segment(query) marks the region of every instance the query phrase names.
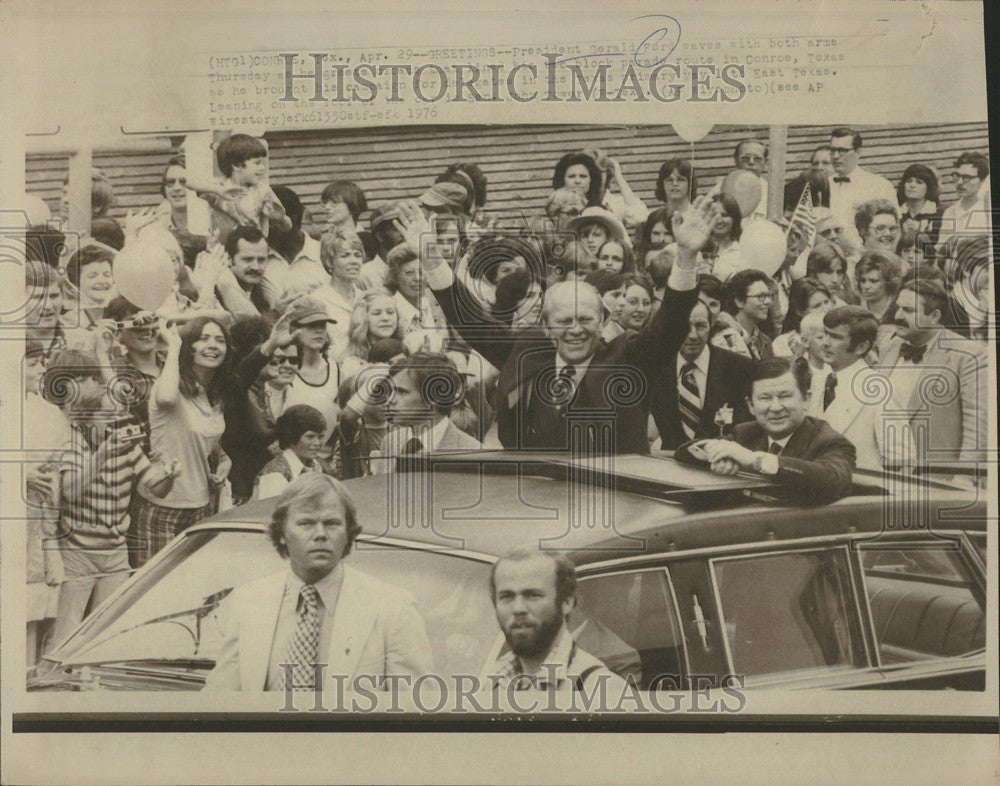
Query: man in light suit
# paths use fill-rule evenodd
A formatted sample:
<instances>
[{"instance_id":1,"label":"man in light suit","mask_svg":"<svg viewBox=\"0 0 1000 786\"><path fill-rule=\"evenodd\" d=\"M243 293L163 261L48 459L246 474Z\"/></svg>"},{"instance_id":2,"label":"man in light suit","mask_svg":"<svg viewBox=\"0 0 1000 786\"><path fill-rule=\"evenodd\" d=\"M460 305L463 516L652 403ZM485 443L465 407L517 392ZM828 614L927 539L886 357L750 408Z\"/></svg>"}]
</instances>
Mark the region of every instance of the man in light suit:
<instances>
[{"instance_id":1,"label":"man in light suit","mask_svg":"<svg viewBox=\"0 0 1000 786\"><path fill-rule=\"evenodd\" d=\"M948 295L943 286L935 281L916 278L904 284L897 295L896 336L888 342L877 368L887 375L892 385L893 406L909 413L914 435L926 429L926 439L914 436L920 450L919 463L961 462L967 464L988 461L988 355L984 344L963 337L942 326L948 307Z\"/></svg>"},{"instance_id":2,"label":"man in light suit","mask_svg":"<svg viewBox=\"0 0 1000 786\"><path fill-rule=\"evenodd\" d=\"M823 333L819 340L820 349L828 371L814 376L809 411L812 416L824 419L836 431L852 442L857 450L857 466L870 469L910 466L915 462L915 451L908 421L892 417L882 405L890 383L883 374L869 367L864 359L877 339L878 321L871 312L860 306L840 306L823 315Z\"/></svg>"},{"instance_id":3,"label":"man in light suit","mask_svg":"<svg viewBox=\"0 0 1000 786\"><path fill-rule=\"evenodd\" d=\"M396 361L391 367L389 373L392 391L386 410L386 418L393 427L387 434L379 452L373 456L373 471L377 474L394 472L397 457L448 451L482 450L481 442L462 431L450 419L451 410L461 403L465 394L465 382L452 360L445 355L429 353L416 353Z\"/></svg>"},{"instance_id":4,"label":"man in light suit","mask_svg":"<svg viewBox=\"0 0 1000 786\"><path fill-rule=\"evenodd\" d=\"M254 692L269 690L314 690L326 680L345 677L345 690L362 683L370 689L388 676L415 677L433 671L431 651L423 621L409 592L384 583L343 564L361 530L355 506L344 484L320 473L309 473L293 480L278 499L268 532L278 552L289 560L289 569L237 588L229 599L223 641L214 670L209 674L205 688Z\"/></svg>"},{"instance_id":5,"label":"man in light suit","mask_svg":"<svg viewBox=\"0 0 1000 786\"><path fill-rule=\"evenodd\" d=\"M807 364L780 357L756 361L752 374L751 395L748 404L757 421L736 425L727 439L695 440L678 447L674 459L691 463L707 463L713 472L724 475L735 475L742 471L756 472L774 478L794 498L803 502L832 502L849 493L856 460L856 450L852 444L823 421L805 415L810 386L810 375Z\"/></svg>"}]
</instances>

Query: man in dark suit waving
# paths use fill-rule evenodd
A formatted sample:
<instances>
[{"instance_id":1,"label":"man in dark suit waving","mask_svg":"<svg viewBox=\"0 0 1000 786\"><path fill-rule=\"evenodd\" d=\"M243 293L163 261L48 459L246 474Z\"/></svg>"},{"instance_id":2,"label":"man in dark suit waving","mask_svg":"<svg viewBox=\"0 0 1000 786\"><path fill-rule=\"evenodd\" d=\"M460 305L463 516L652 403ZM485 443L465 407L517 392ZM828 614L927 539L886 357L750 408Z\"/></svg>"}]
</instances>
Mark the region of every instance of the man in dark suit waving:
<instances>
[{"instance_id":1,"label":"man in dark suit waving","mask_svg":"<svg viewBox=\"0 0 1000 786\"><path fill-rule=\"evenodd\" d=\"M418 249L427 280L449 322L464 340L500 371L495 403L499 439L506 448L557 450L569 449L585 453L648 453L646 430L647 410L645 398L656 369L677 352L687 333L688 314L696 300L696 253L707 240L719 210L717 203L702 199L674 218L673 229L679 248L660 310L647 327L636 336L621 335L609 343L602 340L601 332L606 316L600 295L592 286L575 280L550 285L542 303L542 326L517 332L494 319L456 277L445 260L432 252L433 234L418 206L404 205L398 226L411 246Z\"/></svg>"},{"instance_id":2,"label":"man in dark suit waving","mask_svg":"<svg viewBox=\"0 0 1000 786\"><path fill-rule=\"evenodd\" d=\"M674 458L691 463L707 462L717 474L734 475L741 471L753 471L772 477L803 500L831 502L848 493L856 460L856 450L853 444L835 431L825 421L805 415L810 384L808 368L782 356L756 362L752 375L751 395L748 403L756 421L735 426L730 439L695 440L679 447Z\"/></svg>"},{"instance_id":3,"label":"man in dark suit waving","mask_svg":"<svg viewBox=\"0 0 1000 786\"><path fill-rule=\"evenodd\" d=\"M650 409L660 434L663 449L671 450L692 439L713 437L720 433L716 417L720 411L729 410L728 425L745 422L751 419L746 402L749 396L752 362L749 358L708 344L713 319L709 308L700 300L694 304L688 319L689 332L675 357L668 359L653 382L650 393Z\"/></svg>"}]
</instances>

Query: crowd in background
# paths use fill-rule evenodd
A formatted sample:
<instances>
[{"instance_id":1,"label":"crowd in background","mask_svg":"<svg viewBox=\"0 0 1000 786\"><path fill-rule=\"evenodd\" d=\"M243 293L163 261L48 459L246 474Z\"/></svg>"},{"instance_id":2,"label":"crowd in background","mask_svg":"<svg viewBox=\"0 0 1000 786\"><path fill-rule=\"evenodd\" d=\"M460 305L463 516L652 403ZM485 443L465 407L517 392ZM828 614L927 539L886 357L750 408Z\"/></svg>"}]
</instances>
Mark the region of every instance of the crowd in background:
<instances>
[{"instance_id":1,"label":"crowd in background","mask_svg":"<svg viewBox=\"0 0 1000 786\"><path fill-rule=\"evenodd\" d=\"M699 183L697 161L673 157L658 170L655 205L642 203L618 162L599 149L570 152L555 163L550 197L525 218L490 211L487 176L473 161L449 166L412 199L369 206L363 184L335 179L321 193L325 219L309 215L293 184L271 181L265 142L239 133L226 137L216 150L219 179L195 182L178 156L164 168L160 204L118 222L108 216L116 184L95 169L90 233L77 247L42 223L28 232L26 278L29 323L24 364L24 447L50 455L29 468L29 666L48 640L56 642L176 535L221 508L278 495L297 475L319 471L341 479L394 471L399 455L480 447L574 449L581 431L565 427L576 401L593 394L611 414L613 440L591 442L587 449L620 452L671 450L753 418L754 363L785 356L812 382L802 393L807 411L852 440L859 468L909 470L920 464L975 462L986 457L986 334L992 312L988 156L975 150L961 154L947 174L913 161L896 185L863 168L862 135L837 127L803 172L786 180L782 216L767 218L768 148L755 138L736 145L732 172L715 184ZM873 368L892 381L894 392L877 406L924 417L925 431L890 444L876 422L858 420L859 380ZM611 362L639 373L633 398L609 402L600 373ZM922 380L944 368L955 394L927 404ZM953 177L959 199L948 207L939 203L940 178ZM529 346L555 345L556 357L533 369ZM697 298L680 302L677 283L690 268ZM208 225L187 220L192 198L207 203Z\"/></svg>"}]
</instances>

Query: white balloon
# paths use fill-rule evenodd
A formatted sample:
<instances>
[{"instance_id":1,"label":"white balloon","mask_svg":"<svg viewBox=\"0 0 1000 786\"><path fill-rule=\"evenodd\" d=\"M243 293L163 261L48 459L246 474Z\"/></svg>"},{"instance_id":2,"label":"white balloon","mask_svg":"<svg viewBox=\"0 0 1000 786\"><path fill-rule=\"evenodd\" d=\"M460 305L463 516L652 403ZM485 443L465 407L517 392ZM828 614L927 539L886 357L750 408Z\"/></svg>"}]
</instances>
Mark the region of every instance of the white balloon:
<instances>
[{"instance_id":1,"label":"white balloon","mask_svg":"<svg viewBox=\"0 0 1000 786\"><path fill-rule=\"evenodd\" d=\"M760 219L749 222L743 231L739 241L739 250L745 267L760 270L770 276L779 269L786 255L787 246L784 232L778 225L770 221Z\"/></svg>"},{"instance_id":2,"label":"white balloon","mask_svg":"<svg viewBox=\"0 0 1000 786\"><path fill-rule=\"evenodd\" d=\"M143 310L154 311L163 305L173 288L176 278L176 268L169 254L161 246L141 241L128 245L116 255L113 266L113 277L119 294L134 305Z\"/></svg>"},{"instance_id":3,"label":"white balloon","mask_svg":"<svg viewBox=\"0 0 1000 786\"><path fill-rule=\"evenodd\" d=\"M705 119L692 118L691 119L672 121L672 125L674 132L684 140L690 143L698 142L702 139L711 131L713 124Z\"/></svg>"}]
</instances>

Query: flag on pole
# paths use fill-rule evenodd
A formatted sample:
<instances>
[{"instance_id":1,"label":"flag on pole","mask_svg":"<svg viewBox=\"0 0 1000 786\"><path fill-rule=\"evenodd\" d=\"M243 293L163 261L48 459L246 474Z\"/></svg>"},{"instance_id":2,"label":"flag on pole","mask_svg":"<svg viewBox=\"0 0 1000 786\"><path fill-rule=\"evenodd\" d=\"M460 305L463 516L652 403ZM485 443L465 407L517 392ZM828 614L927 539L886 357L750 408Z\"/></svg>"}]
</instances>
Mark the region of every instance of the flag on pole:
<instances>
[{"instance_id":1,"label":"flag on pole","mask_svg":"<svg viewBox=\"0 0 1000 786\"><path fill-rule=\"evenodd\" d=\"M797 205L790 220L790 225L797 225L802 233L807 247L811 247L814 243L815 237L816 222L813 209L813 204L810 184L807 182Z\"/></svg>"}]
</instances>

